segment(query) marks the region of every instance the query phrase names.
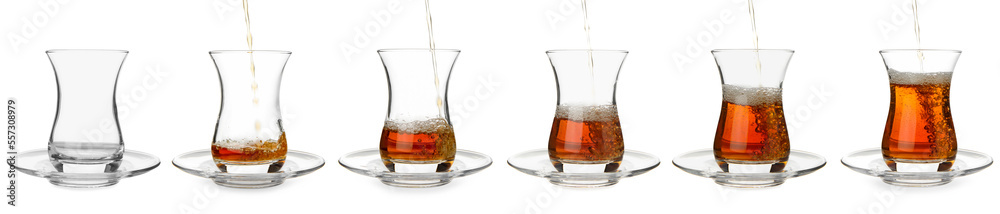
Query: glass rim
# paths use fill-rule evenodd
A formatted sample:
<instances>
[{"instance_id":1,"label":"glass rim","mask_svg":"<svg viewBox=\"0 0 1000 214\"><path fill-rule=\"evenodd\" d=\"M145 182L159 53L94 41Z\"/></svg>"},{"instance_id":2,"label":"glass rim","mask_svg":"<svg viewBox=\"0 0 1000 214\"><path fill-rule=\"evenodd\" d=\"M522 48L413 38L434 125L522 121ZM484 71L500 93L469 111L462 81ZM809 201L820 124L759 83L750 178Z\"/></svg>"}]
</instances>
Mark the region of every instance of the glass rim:
<instances>
[{"instance_id":1,"label":"glass rim","mask_svg":"<svg viewBox=\"0 0 1000 214\"><path fill-rule=\"evenodd\" d=\"M379 49L376 51L380 53L383 52L412 52L425 51L429 51L432 49L426 48L391 48L387 49ZM439 52L462 52L458 49L439 49L435 48L434 51Z\"/></svg>"},{"instance_id":2,"label":"glass rim","mask_svg":"<svg viewBox=\"0 0 1000 214\"><path fill-rule=\"evenodd\" d=\"M50 49L45 51L45 53L49 53L68 52L110 52L125 53L129 53L129 51L127 50L115 49Z\"/></svg>"},{"instance_id":3,"label":"glass rim","mask_svg":"<svg viewBox=\"0 0 1000 214\"><path fill-rule=\"evenodd\" d=\"M624 50L604 49L554 49L552 50L548 50L544 53L550 53L571 52L588 52L586 51L595 52L610 52L625 53L629 53L629 51L628 50Z\"/></svg>"},{"instance_id":4,"label":"glass rim","mask_svg":"<svg viewBox=\"0 0 1000 214\"><path fill-rule=\"evenodd\" d=\"M961 50L949 49L884 49L879 51L879 53L887 53L908 52L918 52L916 51L923 52L943 52L948 53L946 52L957 53L962 53L962 51Z\"/></svg>"},{"instance_id":5,"label":"glass rim","mask_svg":"<svg viewBox=\"0 0 1000 214\"><path fill-rule=\"evenodd\" d=\"M728 52L747 51L757 51L776 52L785 52L794 53L795 51L791 49L714 49L710 52L714 53L719 52Z\"/></svg>"},{"instance_id":6,"label":"glass rim","mask_svg":"<svg viewBox=\"0 0 1000 214\"><path fill-rule=\"evenodd\" d=\"M213 50L208 52L210 53L208 54L222 54L243 53L252 52L256 53L261 52L259 53L278 54L289 54L293 53L291 51L277 50Z\"/></svg>"}]
</instances>

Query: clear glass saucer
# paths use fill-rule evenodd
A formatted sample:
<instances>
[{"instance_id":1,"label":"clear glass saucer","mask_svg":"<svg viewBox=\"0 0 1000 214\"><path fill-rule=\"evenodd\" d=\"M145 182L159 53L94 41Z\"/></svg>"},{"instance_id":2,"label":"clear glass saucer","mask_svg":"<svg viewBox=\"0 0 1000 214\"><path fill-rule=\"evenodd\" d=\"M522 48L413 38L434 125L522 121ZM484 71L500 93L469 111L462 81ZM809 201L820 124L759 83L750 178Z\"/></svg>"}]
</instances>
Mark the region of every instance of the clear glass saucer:
<instances>
[{"instance_id":1,"label":"clear glass saucer","mask_svg":"<svg viewBox=\"0 0 1000 214\"><path fill-rule=\"evenodd\" d=\"M285 161L282 167L278 172L270 173L229 173L221 172L214 162L213 158L209 150L198 150L182 154L173 159L173 165L185 172L197 176L211 179L217 184L221 186L240 188L262 188L276 186L281 184L287 179L303 176L319 169L325 165L325 160L321 157L314 154L292 150L288 150Z\"/></svg>"},{"instance_id":2,"label":"clear glass saucer","mask_svg":"<svg viewBox=\"0 0 1000 214\"><path fill-rule=\"evenodd\" d=\"M515 155L508 159L508 164L519 171L531 175L544 178L549 179L550 183L560 186L573 187L597 187L610 186L616 184L623 178L636 176L647 172L657 167L661 163L657 157L647 153L631 150L625 150L622 161L617 172L597 173L566 173L557 171L550 159L547 149L541 149L523 152Z\"/></svg>"},{"instance_id":3,"label":"clear glass saucer","mask_svg":"<svg viewBox=\"0 0 1000 214\"><path fill-rule=\"evenodd\" d=\"M445 172L425 173L400 173L390 172L381 159L380 154L378 149L367 149L349 153L340 158L339 163L347 169L353 172L364 175L377 178L383 183L390 186L415 188L432 187L441 186L450 183L452 179L469 175L479 172L488 167L492 164L492 159L488 156L481 153L465 150L457 150L454 162L449 171Z\"/></svg>"},{"instance_id":4,"label":"clear glass saucer","mask_svg":"<svg viewBox=\"0 0 1000 214\"><path fill-rule=\"evenodd\" d=\"M776 186L783 184L785 180L809 174L825 166L826 162L825 158L816 154L797 150L791 150L788 161L783 172L769 173L734 173L724 172L717 163L712 149L707 149L686 153L674 158L673 164L682 170L691 174L714 179L718 185L742 188L755 188Z\"/></svg>"},{"instance_id":5,"label":"clear glass saucer","mask_svg":"<svg viewBox=\"0 0 1000 214\"><path fill-rule=\"evenodd\" d=\"M47 149L38 149L17 154L17 160L14 167L19 171L29 175L48 179L51 183L58 186L82 188L104 187L117 184L121 179L141 175L159 166L160 162L158 158L150 154L141 152L128 150L124 151L123 158L118 169L113 172L99 173L77 173L59 172L50 161Z\"/></svg>"},{"instance_id":6,"label":"clear glass saucer","mask_svg":"<svg viewBox=\"0 0 1000 214\"><path fill-rule=\"evenodd\" d=\"M949 183L955 178L975 173L980 171L990 166L993 162L992 158L986 154L970 150L963 149L959 149L954 163L950 171L934 172L903 172L891 171L884 161L880 148L872 148L851 153L844 157L841 162L846 166L856 172L881 178L886 183L899 186L922 187L943 185Z\"/></svg>"}]
</instances>

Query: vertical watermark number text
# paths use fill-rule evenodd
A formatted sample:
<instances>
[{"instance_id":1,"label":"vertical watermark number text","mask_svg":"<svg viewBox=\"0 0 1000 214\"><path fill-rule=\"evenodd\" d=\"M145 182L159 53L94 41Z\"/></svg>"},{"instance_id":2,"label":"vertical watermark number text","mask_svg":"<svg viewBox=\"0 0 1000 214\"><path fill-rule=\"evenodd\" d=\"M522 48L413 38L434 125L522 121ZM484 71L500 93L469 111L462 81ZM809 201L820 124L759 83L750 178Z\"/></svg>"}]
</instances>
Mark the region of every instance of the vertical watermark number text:
<instances>
[{"instance_id":1,"label":"vertical watermark number text","mask_svg":"<svg viewBox=\"0 0 1000 214\"><path fill-rule=\"evenodd\" d=\"M17 110L16 101L13 97L7 100L8 108L7 115L8 122L7 129L8 141L6 162L9 167L7 177L9 180L9 186L6 187L8 200L7 204L11 206L16 206L16 176L15 167L17 151L16 146L16 112Z\"/></svg>"}]
</instances>

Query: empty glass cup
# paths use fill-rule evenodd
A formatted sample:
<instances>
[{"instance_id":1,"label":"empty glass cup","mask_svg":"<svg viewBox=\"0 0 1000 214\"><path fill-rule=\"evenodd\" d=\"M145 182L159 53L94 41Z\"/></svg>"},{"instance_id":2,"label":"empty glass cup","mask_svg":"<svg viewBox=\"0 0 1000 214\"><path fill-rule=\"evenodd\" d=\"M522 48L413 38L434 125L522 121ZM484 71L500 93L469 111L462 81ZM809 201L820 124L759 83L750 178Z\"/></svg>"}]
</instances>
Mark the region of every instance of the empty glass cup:
<instances>
[{"instance_id":1,"label":"empty glass cup","mask_svg":"<svg viewBox=\"0 0 1000 214\"><path fill-rule=\"evenodd\" d=\"M287 147L279 106L279 90L284 67L291 53L287 51L243 50L229 50L225 51L211 51L210 54L217 68L222 90L222 103L213 141L211 147L212 156L216 164L222 172L233 173L267 173L279 171L285 162Z\"/></svg>"},{"instance_id":2,"label":"empty glass cup","mask_svg":"<svg viewBox=\"0 0 1000 214\"><path fill-rule=\"evenodd\" d=\"M889 111L882 142L882 152L885 162L892 171L921 172L950 171L958 151L955 131L950 110L950 87L953 71L961 52L957 50L881 50L881 54L888 72L891 96Z\"/></svg>"},{"instance_id":3,"label":"empty glass cup","mask_svg":"<svg viewBox=\"0 0 1000 214\"><path fill-rule=\"evenodd\" d=\"M56 115L48 145L48 154L53 165L58 172L75 173L93 173L114 172L119 168L124 152L124 144L120 131L115 100L118 74L128 51L122 50L73 50L65 49L45 51L54 69L58 87L58 102Z\"/></svg>"},{"instance_id":4,"label":"empty glass cup","mask_svg":"<svg viewBox=\"0 0 1000 214\"><path fill-rule=\"evenodd\" d=\"M713 148L715 158L723 172L738 173L763 173L783 171L788 160L790 151L788 134L782 106L782 84L788 64L794 51L790 50L764 49L727 49L712 51L719 69L722 81L723 97L722 107L715 137Z\"/></svg>"},{"instance_id":5,"label":"empty glass cup","mask_svg":"<svg viewBox=\"0 0 1000 214\"><path fill-rule=\"evenodd\" d=\"M553 67L556 78L558 97L557 106L548 144L548 154L553 165L558 172L577 173L616 172L623 158L624 150L624 143L616 105L615 96L618 74L628 52L623 50L551 50L546 52Z\"/></svg>"},{"instance_id":6,"label":"empty glass cup","mask_svg":"<svg viewBox=\"0 0 1000 214\"><path fill-rule=\"evenodd\" d=\"M454 130L448 112L447 95L447 87L452 68L460 52L452 49L435 49L433 53L428 49L383 49L378 51L385 68L389 87L389 107L381 136L379 147L381 159L389 171L401 173L423 173L448 171L452 166L456 153L456 143Z\"/></svg>"}]
</instances>

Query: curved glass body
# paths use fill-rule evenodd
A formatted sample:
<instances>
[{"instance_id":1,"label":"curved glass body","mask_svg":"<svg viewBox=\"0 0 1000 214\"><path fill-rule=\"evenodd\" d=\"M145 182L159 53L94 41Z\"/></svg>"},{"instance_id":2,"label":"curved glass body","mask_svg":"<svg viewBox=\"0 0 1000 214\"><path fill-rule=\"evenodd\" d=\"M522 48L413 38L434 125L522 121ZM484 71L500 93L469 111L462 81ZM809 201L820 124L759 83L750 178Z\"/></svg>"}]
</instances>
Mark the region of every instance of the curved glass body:
<instances>
[{"instance_id":1,"label":"curved glass body","mask_svg":"<svg viewBox=\"0 0 1000 214\"><path fill-rule=\"evenodd\" d=\"M548 144L549 157L556 169L561 172L614 172L618 170L624 154L624 142L618 115L615 97L618 75L621 67L628 52L620 50L554 50L546 52L553 67L557 85L558 99L556 111L553 121Z\"/></svg>"},{"instance_id":2,"label":"curved glass body","mask_svg":"<svg viewBox=\"0 0 1000 214\"><path fill-rule=\"evenodd\" d=\"M211 51L210 54L216 66L221 86L222 98L219 116L211 146L211 150L214 161L221 171L232 173L245 173L277 172L283 166L287 151L285 132L282 126L279 105L279 90L284 67L291 53L286 51L234 50L232 51Z\"/></svg>"},{"instance_id":3,"label":"curved glass body","mask_svg":"<svg viewBox=\"0 0 1000 214\"><path fill-rule=\"evenodd\" d=\"M884 50L879 52L883 58L888 72L890 87L890 105L882 142L882 151L886 164L894 171L950 171L957 153L957 140L950 110L950 89L953 70L961 53L956 50Z\"/></svg>"},{"instance_id":4,"label":"curved glass body","mask_svg":"<svg viewBox=\"0 0 1000 214\"><path fill-rule=\"evenodd\" d=\"M723 171L755 173L768 172L781 172L788 160L790 149L790 143L782 105L782 81L794 50L752 49L712 50L717 63L722 81L723 100L718 124L713 146L714 156Z\"/></svg>"},{"instance_id":5,"label":"curved glass body","mask_svg":"<svg viewBox=\"0 0 1000 214\"><path fill-rule=\"evenodd\" d=\"M58 171L75 173L112 172L118 170L124 151L124 147L117 116L117 107L115 101L118 74L128 51L120 50L68 50L46 50L55 73L58 90L58 101L57 110L48 146L50 160Z\"/></svg>"},{"instance_id":6,"label":"curved glass body","mask_svg":"<svg viewBox=\"0 0 1000 214\"><path fill-rule=\"evenodd\" d=\"M449 170L455 158L456 150L455 134L448 112L447 87L452 68L460 52L459 50L437 49L433 53L428 49L383 49L378 51L385 68L389 89L389 106L379 144L380 155L383 162L390 171L404 173L444 172Z\"/></svg>"}]
</instances>

